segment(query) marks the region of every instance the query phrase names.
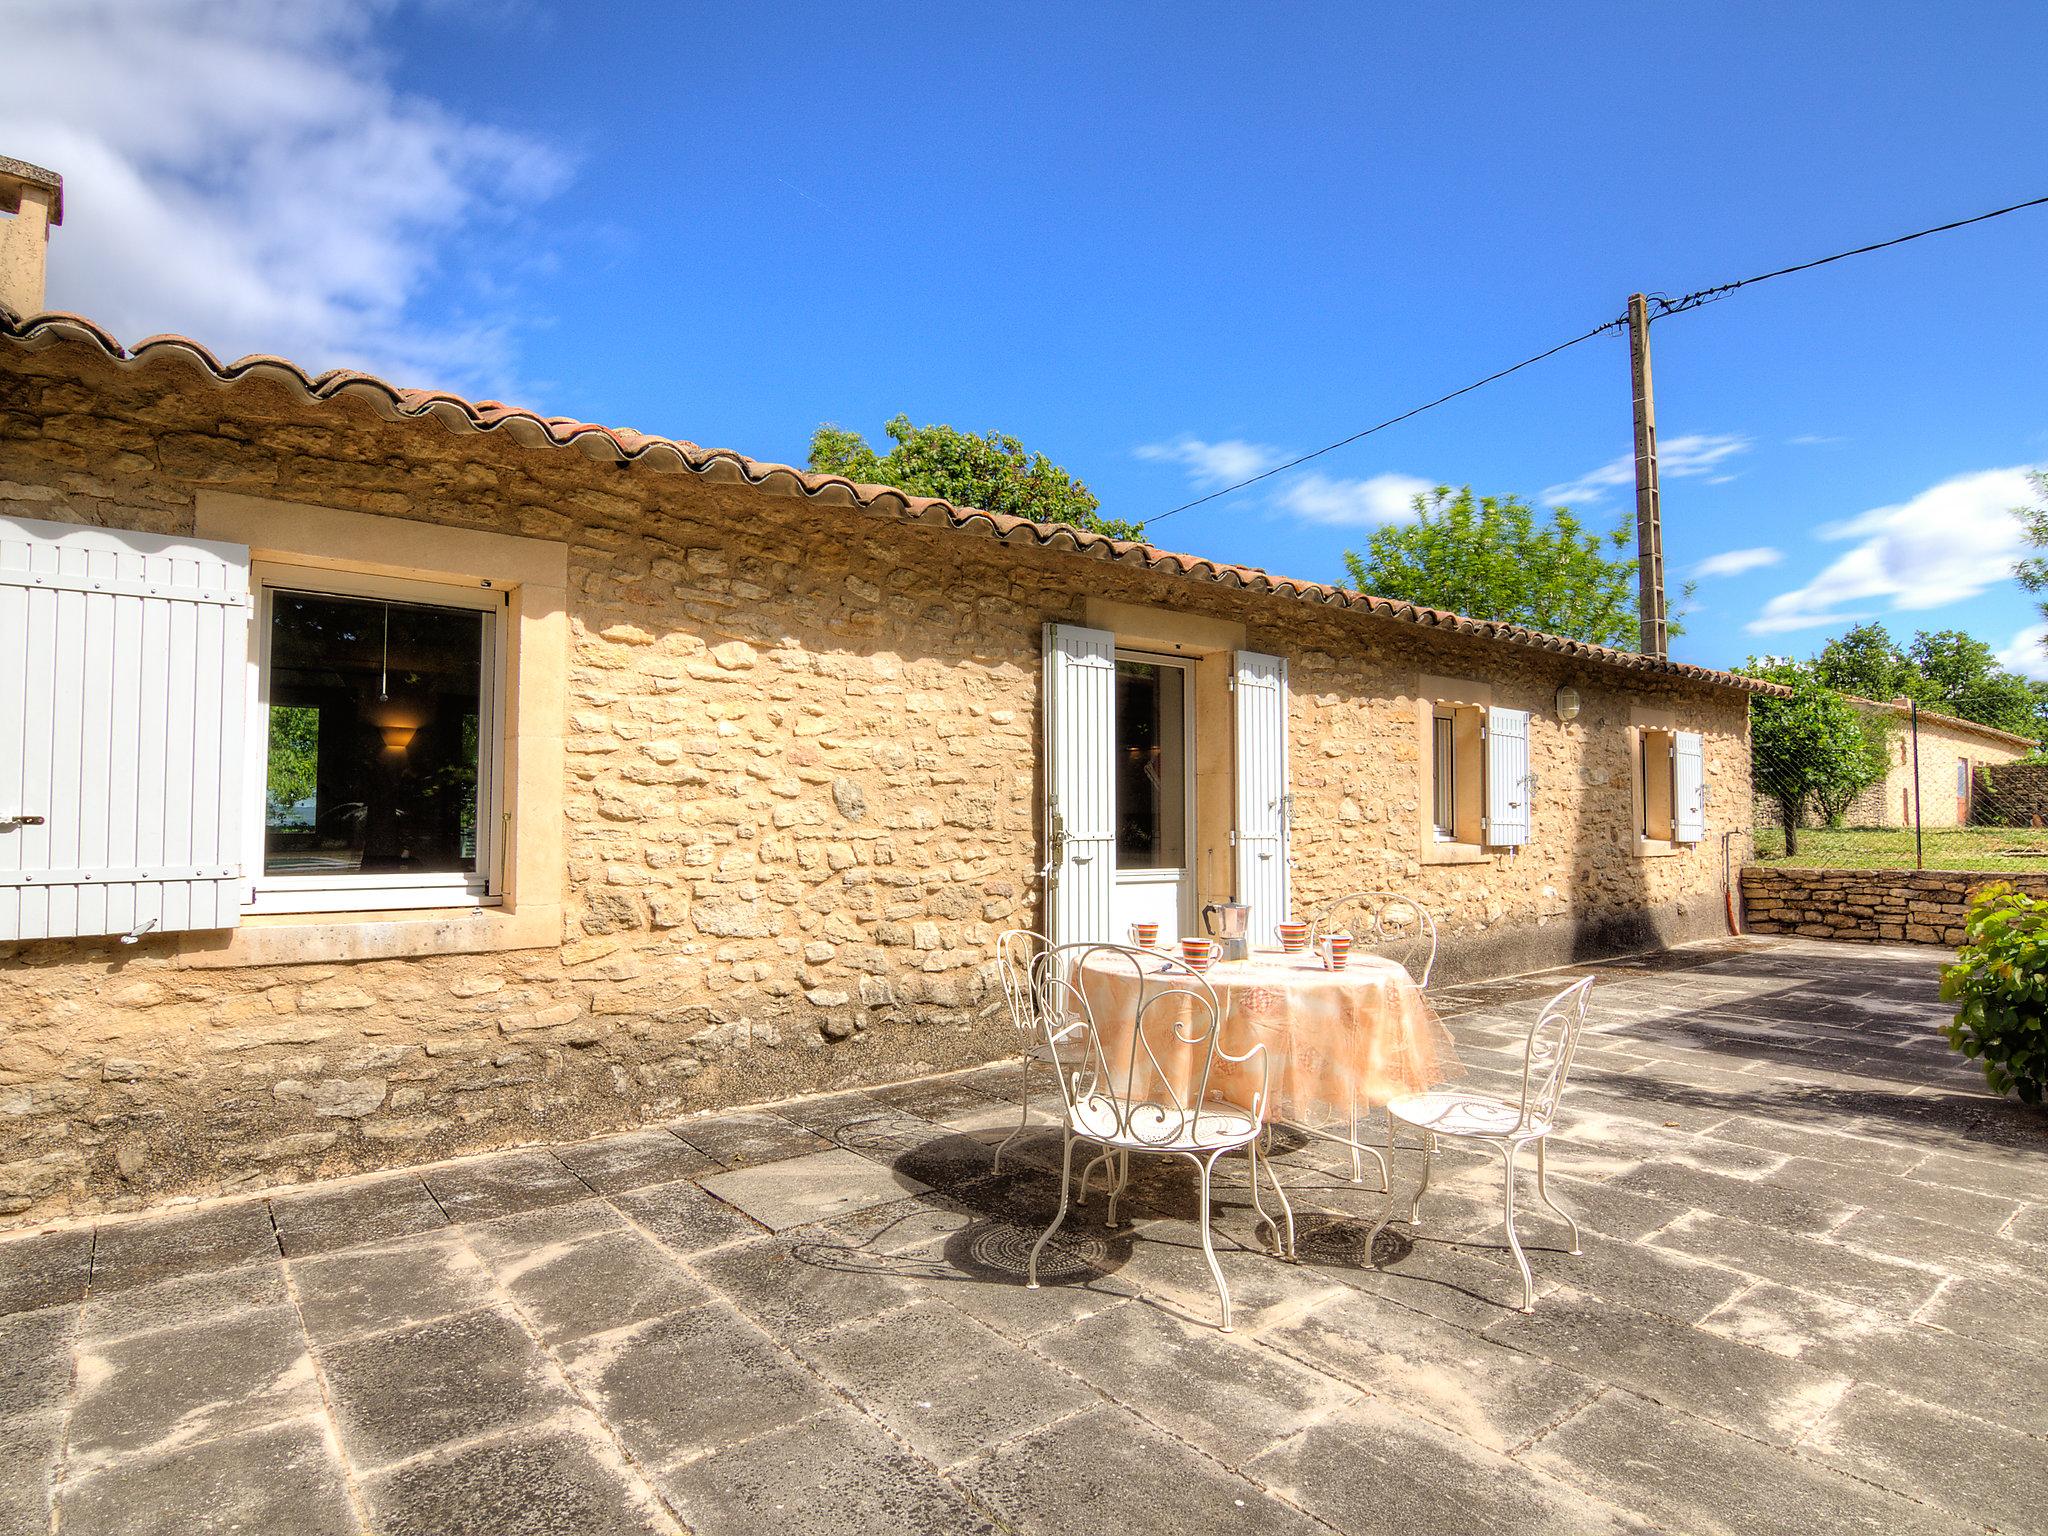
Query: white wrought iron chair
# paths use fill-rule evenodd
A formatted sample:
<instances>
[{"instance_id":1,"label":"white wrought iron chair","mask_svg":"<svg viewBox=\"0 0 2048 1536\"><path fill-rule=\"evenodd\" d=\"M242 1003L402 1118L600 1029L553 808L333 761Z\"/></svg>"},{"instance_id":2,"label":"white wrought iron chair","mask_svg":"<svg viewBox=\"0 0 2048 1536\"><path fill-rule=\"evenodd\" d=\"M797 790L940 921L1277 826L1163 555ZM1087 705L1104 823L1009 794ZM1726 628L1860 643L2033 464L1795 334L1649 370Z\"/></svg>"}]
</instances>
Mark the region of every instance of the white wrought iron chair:
<instances>
[{"instance_id":1,"label":"white wrought iron chair","mask_svg":"<svg viewBox=\"0 0 2048 1536\"><path fill-rule=\"evenodd\" d=\"M1389 1107L1387 1154L1394 1151L1396 1126L1406 1125L1424 1133L1422 1172L1410 1204L1410 1225L1420 1227L1419 1206L1427 1187L1439 1138L1451 1138L1485 1145L1502 1155L1505 1175L1504 1229L1523 1282L1522 1312L1534 1311L1533 1279L1515 1228L1517 1161L1523 1146L1535 1146L1536 1190L1539 1201L1565 1223L1571 1234L1570 1255L1581 1254L1580 1231L1573 1217L1548 1196L1545 1151L1585 1021L1594 977L1585 977L1564 988L1545 1005L1527 1038L1521 1094L1518 1104L1475 1091L1444 1089L1398 1098ZM1395 1196L1389 1183L1386 1205L1367 1240L1367 1252L1394 1214Z\"/></svg>"},{"instance_id":2,"label":"white wrought iron chair","mask_svg":"<svg viewBox=\"0 0 2048 1536\"><path fill-rule=\"evenodd\" d=\"M1438 938L1434 916L1416 898L1393 890L1361 890L1344 895L1325 905L1310 927L1311 950L1325 934L1348 932L1358 947L1392 959L1406 970L1426 994L1437 958ZM1355 1101L1350 1106L1349 1140L1353 1183L1362 1182L1362 1156L1372 1156L1379 1164L1383 1189L1388 1187L1388 1166L1376 1150L1360 1145L1359 1108Z\"/></svg>"},{"instance_id":3,"label":"white wrought iron chair","mask_svg":"<svg viewBox=\"0 0 2048 1536\"><path fill-rule=\"evenodd\" d=\"M1214 1165L1227 1152L1243 1150L1250 1161L1250 1187L1259 1225L1270 1226L1283 1255L1294 1252L1292 1208L1269 1164L1266 1170L1285 1216L1285 1233L1266 1211L1259 1193L1260 1141L1271 1076L1271 1058L1261 1043L1238 1055L1225 1049L1221 1037L1223 1014L1209 982L1178 959L1118 944L1075 944L1046 951L1035 966L1038 1013L1050 1048L1062 1058L1059 1076L1064 1114L1060 1203L1056 1214L1031 1251L1027 1284L1036 1289L1039 1255L1068 1216L1076 1142L1097 1146L1112 1165L1107 1221L1116 1227L1118 1203L1129 1185L1131 1152L1169 1153L1194 1162L1200 1177L1199 1227L1204 1254L1219 1294L1222 1331L1232 1331L1230 1289L1215 1254L1210 1221ZM1230 1102L1211 1092L1219 1063L1256 1066L1250 1103ZM1097 997L1120 993L1119 1001L1097 1003L1088 983L1092 974ZM1130 1016L1113 1020L1101 1010L1127 1006ZM1161 1061L1163 1051L1180 1075Z\"/></svg>"},{"instance_id":4,"label":"white wrought iron chair","mask_svg":"<svg viewBox=\"0 0 2048 1536\"><path fill-rule=\"evenodd\" d=\"M1000 934L997 946L1000 978L1008 1010L1019 1041L1019 1120L1017 1126L996 1146L992 1172L999 1171L1004 1150L1028 1128L1033 1068L1041 1063L1057 1067L1047 1032L1040 1025L1034 967L1052 946L1049 939L1033 930L1012 929Z\"/></svg>"}]
</instances>

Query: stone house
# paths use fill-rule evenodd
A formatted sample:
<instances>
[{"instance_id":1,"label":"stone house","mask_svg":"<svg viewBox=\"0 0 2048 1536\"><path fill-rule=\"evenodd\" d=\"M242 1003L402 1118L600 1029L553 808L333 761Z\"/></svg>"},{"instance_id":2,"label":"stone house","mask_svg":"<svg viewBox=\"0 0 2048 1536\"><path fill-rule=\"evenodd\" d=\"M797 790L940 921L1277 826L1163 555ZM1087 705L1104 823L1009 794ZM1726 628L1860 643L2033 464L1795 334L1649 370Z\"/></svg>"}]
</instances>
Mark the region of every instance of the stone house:
<instances>
[{"instance_id":1,"label":"stone house","mask_svg":"<svg viewBox=\"0 0 2048 1536\"><path fill-rule=\"evenodd\" d=\"M1147 915L1187 931L1204 903L1245 897L1259 932L1351 889L1399 885L1434 909L1452 978L1562 964L1725 931L1724 834L1750 824L1744 679L799 471L684 442L252 357L226 364L182 336L125 346L84 318L40 312L37 286L0 294L0 1207L11 1221L415 1161L993 1060L1014 1048L991 966L998 933L1015 925L1108 939Z\"/></svg>"},{"instance_id":2,"label":"stone house","mask_svg":"<svg viewBox=\"0 0 2048 1536\"><path fill-rule=\"evenodd\" d=\"M1929 828L1959 827L1984 818L1982 769L2018 762L2030 755L2038 744L2032 738L1922 708L1917 713L1917 766L1915 751L1915 713L1907 704L1859 699L1853 700L1857 707L1885 719L1889 729L1887 776L1853 801L1844 819L1851 827L1913 827L1916 783L1921 826Z\"/></svg>"}]
</instances>

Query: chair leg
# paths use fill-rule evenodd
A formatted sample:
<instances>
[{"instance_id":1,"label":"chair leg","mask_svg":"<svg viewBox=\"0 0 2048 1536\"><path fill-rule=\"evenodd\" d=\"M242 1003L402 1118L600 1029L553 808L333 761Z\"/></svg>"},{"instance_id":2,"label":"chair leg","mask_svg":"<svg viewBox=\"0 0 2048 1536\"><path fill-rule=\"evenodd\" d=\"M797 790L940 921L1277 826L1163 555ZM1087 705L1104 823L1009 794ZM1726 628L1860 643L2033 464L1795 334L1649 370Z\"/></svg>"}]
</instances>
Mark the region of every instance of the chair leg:
<instances>
[{"instance_id":1,"label":"chair leg","mask_svg":"<svg viewBox=\"0 0 2048 1536\"><path fill-rule=\"evenodd\" d=\"M1028 1125L1032 1056L1027 1052L1021 1060L1019 1095L1020 1116L1018 1124L996 1148L991 1173L999 1172L1003 1153L1011 1143L1024 1132Z\"/></svg>"},{"instance_id":2,"label":"chair leg","mask_svg":"<svg viewBox=\"0 0 2048 1536\"><path fill-rule=\"evenodd\" d=\"M1265 1162L1265 1171L1281 1206L1286 1225L1284 1253L1289 1260L1298 1259L1294 1217L1290 1202L1271 1159ZM1253 1188L1257 1188L1257 1168L1253 1169Z\"/></svg>"},{"instance_id":3,"label":"chair leg","mask_svg":"<svg viewBox=\"0 0 2048 1536\"><path fill-rule=\"evenodd\" d=\"M1572 1256L1580 1256L1582 1252L1580 1231L1575 1219L1548 1194L1547 1185L1546 1153L1547 1139L1537 1139L1536 1146L1537 1193L1540 1201L1568 1225L1571 1236L1571 1242L1568 1251Z\"/></svg>"},{"instance_id":4,"label":"chair leg","mask_svg":"<svg viewBox=\"0 0 2048 1536\"><path fill-rule=\"evenodd\" d=\"M1285 1241L1278 1223L1266 1212L1261 1195L1259 1177L1260 1153L1259 1138L1255 1137L1245 1148L1249 1162L1249 1184L1252 1201L1257 1217L1254 1230L1256 1235L1261 1227L1272 1227L1275 1243L1282 1257L1286 1256Z\"/></svg>"},{"instance_id":5,"label":"chair leg","mask_svg":"<svg viewBox=\"0 0 2048 1536\"><path fill-rule=\"evenodd\" d=\"M1127 1189L1130 1173L1130 1152L1126 1148L1112 1162L1116 1172L1115 1184L1111 1187L1105 1218L1107 1227L1114 1229L1118 1226L1117 1213L1119 1201Z\"/></svg>"},{"instance_id":6,"label":"chair leg","mask_svg":"<svg viewBox=\"0 0 2048 1536\"><path fill-rule=\"evenodd\" d=\"M1200 1199L1199 1222L1204 1254L1216 1285L1221 1305L1221 1332L1232 1332L1232 1313L1229 1289L1214 1250L1210 1226L1211 1194L1214 1165L1221 1153L1217 1152L1197 1161L1200 1172Z\"/></svg>"},{"instance_id":7,"label":"chair leg","mask_svg":"<svg viewBox=\"0 0 2048 1536\"><path fill-rule=\"evenodd\" d=\"M1390 1172L1385 1181L1385 1199L1379 1219L1368 1233L1365 1256L1367 1264L1374 1268L1379 1268L1375 1254L1376 1240L1378 1235L1393 1219L1396 1197L1391 1185ZM1387 1147L1385 1166L1390 1170L1395 1147L1395 1121L1389 1113L1387 1131ZM1419 1204L1420 1193L1419 1189L1415 1199ZM1413 1219L1413 1207L1411 1207L1411 1223Z\"/></svg>"},{"instance_id":8,"label":"chair leg","mask_svg":"<svg viewBox=\"0 0 2048 1536\"><path fill-rule=\"evenodd\" d=\"M1362 1183L1362 1171L1361 1152L1359 1144L1359 1121L1355 1091L1350 1100L1349 1135L1351 1147L1351 1182ZM1383 1186L1386 1181L1383 1175Z\"/></svg>"},{"instance_id":9,"label":"chair leg","mask_svg":"<svg viewBox=\"0 0 2048 1536\"><path fill-rule=\"evenodd\" d=\"M1437 1148L1437 1139L1434 1132L1425 1132L1424 1155L1421 1176L1411 1203L1410 1225L1417 1227L1422 1225L1419 1214L1420 1203L1430 1184L1434 1158ZM1391 1123L1388 1147L1392 1148Z\"/></svg>"},{"instance_id":10,"label":"chair leg","mask_svg":"<svg viewBox=\"0 0 2048 1536\"><path fill-rule=\"evenodd\" d=\"M1509 1143L1501 1146L1505 1171L1504 1224L1508 1245L1515 1259L1522 1279L1523 1299L1520 1310L1525 1313L1533 1312L1533 1278L1516 1230L1515 1221L1517 1144Z\"/></svg>"},{"instance_id":11,"label":"chair leg","mask_svg":"<svg viewBox=\"0 0 2048 1536\"><path fill-rule=\"evenodd\" d=\"M1037 1267L1042 1250L1064 1221L1069 1205L1069 1187L1074 1139L1070 1131L1064 1135L1060 1201L1052 1222L1037 1241L1030 1253L1027 1269L1027 1288L1038 1288Z\"/></svg>"},{"instance_id":12,"label":"chair leg","mask_svg":"<svg viewBox=\"0 0 2048 1536\"><path fill-rule=\"evenodd\" d=\"M1090 1181L1096 1169L1111 1161L1112 1154L1105 1148L1084 1167L1079 1181L1075 1203L1076 1207L1086 1207L1088 1200L1088 1193Z\"/></svg>"}]
</instances>

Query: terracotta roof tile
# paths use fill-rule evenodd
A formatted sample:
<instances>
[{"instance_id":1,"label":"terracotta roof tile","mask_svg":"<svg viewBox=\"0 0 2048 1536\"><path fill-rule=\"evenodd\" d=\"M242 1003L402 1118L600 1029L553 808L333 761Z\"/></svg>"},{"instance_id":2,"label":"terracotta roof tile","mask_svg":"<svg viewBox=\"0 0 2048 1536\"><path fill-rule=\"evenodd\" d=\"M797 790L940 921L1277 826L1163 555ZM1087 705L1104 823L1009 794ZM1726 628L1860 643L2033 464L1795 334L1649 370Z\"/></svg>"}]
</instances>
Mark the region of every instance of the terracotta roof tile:
<instances>
[{"instance_id":1,"label":"terracotta roof tile","mask_svg":"<svg viewBox=\"0 0 2048 1536\"><path fill-rule=\"evenodd\" d=\"M1731 673L1652 658L1497 621L1480 620L1327 584L1305 582L1058 524L1040 523L766 461L681 440L562 417L550 417L495 401L472 401L444 392L401 388L369 374L339 369L312 375L282 357L255 355L225 363L191 337L159 334L126 349L104 329L81 316L52 312L21 318L0 307L0 342L32 351L70 345L88 347L125 367L188 366L222 387L257 378L278 383L313 401L352 398L390 419L431 419L453 433L501 433L519 444L573 449L591 458L676 472L893 516L905 521L993 538L999 542L1060 551L1465 635L1621 670L1746 691L1777 692L1776 686Z\"/></svg>"}]
</instances>

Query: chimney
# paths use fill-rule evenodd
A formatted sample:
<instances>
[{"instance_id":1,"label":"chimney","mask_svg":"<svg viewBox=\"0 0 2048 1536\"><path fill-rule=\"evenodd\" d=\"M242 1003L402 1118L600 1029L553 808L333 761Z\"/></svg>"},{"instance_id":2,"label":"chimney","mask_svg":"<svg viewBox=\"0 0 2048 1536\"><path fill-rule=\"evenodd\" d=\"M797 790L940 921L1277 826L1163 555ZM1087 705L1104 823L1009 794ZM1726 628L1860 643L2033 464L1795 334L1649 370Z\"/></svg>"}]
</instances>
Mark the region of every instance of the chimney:
<instances>
[{"instance_id":1,"label":"chimney","mask_svg":"<svg viewBox=\"0 0 2048 1536\"><path fill-rule=\"evenodd\" d=\"M0 306L24 317L43 311L49 227L62 223L62 178L49 170L25 162L0 156Z\"/></svg>"}]
</instances>

